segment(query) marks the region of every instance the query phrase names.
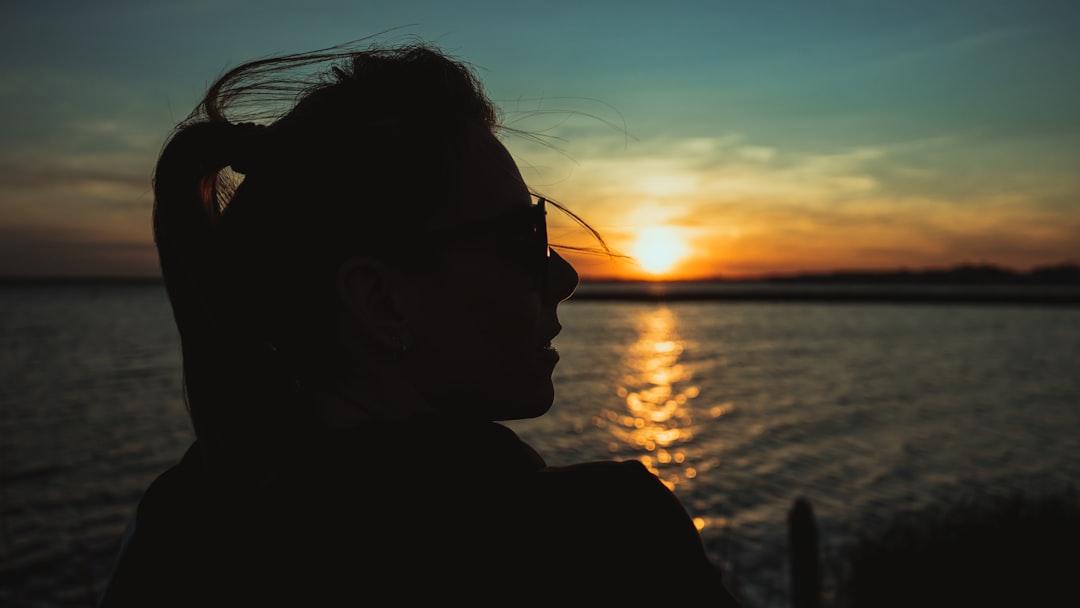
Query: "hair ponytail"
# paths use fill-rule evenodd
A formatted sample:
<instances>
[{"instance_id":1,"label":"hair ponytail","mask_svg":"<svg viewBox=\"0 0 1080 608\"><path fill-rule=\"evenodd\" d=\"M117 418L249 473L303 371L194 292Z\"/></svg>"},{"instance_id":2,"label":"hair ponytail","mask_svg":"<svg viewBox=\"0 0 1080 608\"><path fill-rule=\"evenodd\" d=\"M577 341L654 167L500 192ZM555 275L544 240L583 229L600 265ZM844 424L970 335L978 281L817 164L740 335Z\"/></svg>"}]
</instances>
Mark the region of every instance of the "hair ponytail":
<instances>
[{"instance_id":1,"label":"hair ponytail","mask_svg":"<svg viewBox=\"0 0 1080 608\"><path fill-rule=\"evenodd\" d=\"M247 170L258 147L252 142L266 128L250 123L235 125L220 120L182 124L165 145L157 163L153 183L155 196L153 226L160 264L181 340L184 375L185 400L196 432L204 449L222 460L236 461L239 455L252 451L254 438L263 436L276 408L265 401L279 392L258 384L265 379L267 350L273 348L251 337L229 302L227 273L223 273L223 248L218 230L224 210L236 191L235 180L224 169L230 166ZM254 415L255 402L259 402L268 411Z\"/></svg>"},{"instance_id":2,"label":"hair ponytail","mask_svg":"<svg viewBox=\"0 0 1080 608\"><path fill-rule=\"evenodd\" d=\"M156 164L153 182L155 199L153 211L153 230L163 276L180 336L183 362L185 399L197 436L202 439L204 448L213 441L212 430L216 425L205 419L214 410L212 402L215 391L214 368L215 336L212 310L214 282L212 278L214 254L214 230L222 211L222 169L229 164L226 142L230 125L223 122L205 122L180 126L166 144Z\"/></svg>"}]
</instances>

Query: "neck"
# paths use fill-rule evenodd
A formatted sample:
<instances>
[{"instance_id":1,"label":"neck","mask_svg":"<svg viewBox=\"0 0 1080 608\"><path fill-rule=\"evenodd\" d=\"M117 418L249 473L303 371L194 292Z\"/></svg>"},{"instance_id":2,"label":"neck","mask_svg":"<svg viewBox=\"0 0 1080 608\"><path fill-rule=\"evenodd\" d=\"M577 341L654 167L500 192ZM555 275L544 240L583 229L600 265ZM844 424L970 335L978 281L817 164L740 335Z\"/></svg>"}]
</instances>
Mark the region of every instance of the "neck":
<instances>
[{"instance_id":1,"label":"neck","mask_svg":"<svg viewBox=\"0 0 1080 608\"><path fill-rule=\"evenodd\" d=\"M372 421L399 421L422 415L429 414L435 411L412 387L403 386L391 396L386 392L368 390L352 385L338 385L317 394L315 401L320 420L329 428L336 429L348 428Z\"/></svg>"}]
</instances>

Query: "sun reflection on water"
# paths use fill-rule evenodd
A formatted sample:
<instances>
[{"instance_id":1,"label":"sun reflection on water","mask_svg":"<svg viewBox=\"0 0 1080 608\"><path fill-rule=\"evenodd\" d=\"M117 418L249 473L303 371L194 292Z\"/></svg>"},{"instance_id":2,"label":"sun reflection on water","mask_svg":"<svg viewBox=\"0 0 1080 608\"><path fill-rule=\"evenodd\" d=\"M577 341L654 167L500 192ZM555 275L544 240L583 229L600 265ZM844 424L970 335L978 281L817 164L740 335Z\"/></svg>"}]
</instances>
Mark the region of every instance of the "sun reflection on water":
<instances>
[{"instance_id":1,"label":"sun reflection on water","mask_svg":"<svg viewBox=\"0 0 1080 608\"><path fill-rule=\"evenodd\" d=\"M600 424L613 434L612 451L630 451L667 486L674 490L677 485L697 476L697 470L688 457L686 448L692 441L694 432L691 401L699 396L699 389L692 381L692 372L680 362L686 344L677 333L677 316L665 307L642 313L638 320L638 340L630 347L623 364L626 373L615 389L621 400L621 408L604 410Z\"/></svg>"}]
</instances>

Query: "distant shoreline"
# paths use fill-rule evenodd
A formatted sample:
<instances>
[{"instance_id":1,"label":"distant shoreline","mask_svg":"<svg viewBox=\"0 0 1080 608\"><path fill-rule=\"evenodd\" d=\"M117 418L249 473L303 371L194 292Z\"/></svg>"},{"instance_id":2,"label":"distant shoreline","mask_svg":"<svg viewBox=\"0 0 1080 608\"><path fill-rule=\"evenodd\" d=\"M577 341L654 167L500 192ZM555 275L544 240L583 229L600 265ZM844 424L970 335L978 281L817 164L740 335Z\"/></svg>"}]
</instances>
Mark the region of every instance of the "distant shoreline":
<instances>
[{"instance_id":1,"label":"distant shoreline","mask_svg":"<svg viewBox=\"0 0 1080 608\"><path fill-rule=\"evenodd\" d=\"M596 283L588 282L581 285L570 301L645 301L670 302L693 301L730 302L809 302L832 303L882 303L999 304L1080 305L1080 285L972 285L849 283L845 284L813 283L730 282L694 283Z\"/></svg>"},{"instance_id":2,"label":"distant shoreline","mask_svg":"<svg viewBox=\"0 0 1080 608\"><path fill-rule=\"evenodd\" d=\"M1001 304L1080 305L1080 265L1066 263L1038 267L1022 272L992 265L964 265L941 269L882 271L841 271L770 276L752 280L727 280L658 282L602 280L583 282L573 300L779 302Z\"/></svg>"},{"instance_id":3,"label":"distant shoreline","mask_svg":"<svg viewBox=\"0 0 1080 608\"><path fill-rule=\"evenodd\" d=\"M868 303L1011 304L1080 306L1080 283L990 282L958 282L874 281L802 280L773 279L754 281L721 280L705 281L608 281L584 280L570 301L678 302L682 301L719 302L781 302ZM0 288L115 287L164 287L160 277L0 277Z\"/></svg>"}]
</instances>

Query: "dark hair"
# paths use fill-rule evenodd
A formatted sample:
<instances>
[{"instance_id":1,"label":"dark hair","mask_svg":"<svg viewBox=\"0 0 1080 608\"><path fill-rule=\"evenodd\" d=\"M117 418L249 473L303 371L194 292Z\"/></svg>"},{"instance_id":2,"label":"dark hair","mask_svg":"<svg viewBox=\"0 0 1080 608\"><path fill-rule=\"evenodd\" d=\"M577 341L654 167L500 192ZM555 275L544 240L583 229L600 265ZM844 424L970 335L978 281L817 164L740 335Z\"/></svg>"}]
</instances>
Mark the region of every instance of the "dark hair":
<instances>
[{"instance_id":1,"label":"dark hair","mask_svg":"<svg viewBox=\"0 0 1080 608\"><path fill-rule=\"evenodd\" d=\"M186 400L197 438L212 457L238 463L267 458L308 415L296 395L306 384L326 379L348 359L336 339L338 301L334 278L342 260L362 252L401 266L422 270L424 259L412 238L445 198L441 194L453 180L455 151L469 128L497 131L498 114L469 67L422 43L394 48L341 47L250 62L228 71L213 84L193 113L176 128L159 157L154 176L154 233L165 283L181 338Z\"/></svg>"}]
</instances>

